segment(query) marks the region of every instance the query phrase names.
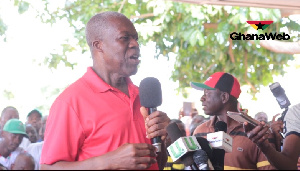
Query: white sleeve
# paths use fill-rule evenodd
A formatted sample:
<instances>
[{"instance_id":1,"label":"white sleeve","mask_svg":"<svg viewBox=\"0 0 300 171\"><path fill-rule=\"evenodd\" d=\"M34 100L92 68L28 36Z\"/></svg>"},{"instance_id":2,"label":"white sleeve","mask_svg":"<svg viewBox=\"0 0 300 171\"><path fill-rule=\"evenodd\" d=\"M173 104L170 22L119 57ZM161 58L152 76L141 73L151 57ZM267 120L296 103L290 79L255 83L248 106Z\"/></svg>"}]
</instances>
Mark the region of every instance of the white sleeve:
<instances>
[{"instance_id":1,"label":"white sleeve","mask_svg":"<svg viewBox=\"0 0 300 171\"><path fill-rule=\"evenodd\" d=\"M24 149L26 151L28 146L31 144L30 140L28 139L29 138L23 137L21 144L18 146Z\"/></svg>"},{"instance_id":2,"label":"white sleeve","mask_svg":"<svg viewBox=\"0 0 300 171\"><path fill-rule=\"evenodd\" d=\"M300 136L300 103L298 104L293 106L289 108L284 118L284 127L283 131L284 137L286 137L291 134L294 134Z\"/></svg>"}]
</instances>

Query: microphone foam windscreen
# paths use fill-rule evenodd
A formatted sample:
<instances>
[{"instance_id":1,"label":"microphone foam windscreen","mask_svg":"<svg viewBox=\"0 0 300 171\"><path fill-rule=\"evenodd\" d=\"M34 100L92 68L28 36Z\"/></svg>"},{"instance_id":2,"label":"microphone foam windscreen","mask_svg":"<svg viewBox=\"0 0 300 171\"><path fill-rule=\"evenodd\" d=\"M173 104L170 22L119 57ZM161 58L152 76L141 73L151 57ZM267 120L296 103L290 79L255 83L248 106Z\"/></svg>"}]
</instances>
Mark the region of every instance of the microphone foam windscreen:
<instances>
[{"instance_id":1,"label":"microphone foam windscreen","mask_svg":"<svg viewBox=\"0 0 300 171\"><path fill-rule=\"evenodd\" d=\"M146 77L148 78L144 78L140 83L139 88L139 93L141 105L148 108L154 108L161 105L162 103L162 96L161 85L158 79L157 79L153 77Z\"/></svg>"},{"instance_id":2,"label":"microphone foam windscreen","mask_svg":"<svg viewBox=\"0 0 300 171\"><path fill-rule=\"evenodd\" d=\"M218 121L218 123L217 121L214 127L215 131L215 132L222 131L224 131L226 134L227 130L227 124L226 123L222 121Z\"/></svg>"},{"instance_id":3,"label":"microphone foam windscreen","mask_svg":"<svg viewBox=\"0 0 300 171\"><path fill-rule=\"evenodd\" d=\"M166 128L166 132L167 130L168 135L170 138L172 143L175 142L178 138L182 137L181 131L178 126L174 121L173 123L169 124Z\"/></svg>"}]
</instances>

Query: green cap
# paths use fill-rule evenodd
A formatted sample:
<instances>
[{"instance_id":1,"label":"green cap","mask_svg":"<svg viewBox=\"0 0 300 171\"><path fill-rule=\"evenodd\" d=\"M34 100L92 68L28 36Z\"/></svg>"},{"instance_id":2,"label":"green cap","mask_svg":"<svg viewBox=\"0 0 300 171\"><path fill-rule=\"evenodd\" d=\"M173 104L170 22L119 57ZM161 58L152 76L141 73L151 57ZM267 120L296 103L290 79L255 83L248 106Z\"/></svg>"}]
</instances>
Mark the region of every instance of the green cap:
<instances>
[{"instance_id":1,"label":"green cap","mask_svg":"<svg viewBox=\"0 0 300 171\"><path fill-rule=\"evenodd\" d=\"M36 109L32 110L32 111L28 113L27 118L32 114L34 113L38 113L42 118L42 113L37 109Z\"/></svg>"},{"instance_id":2,"label":"green cap","mask_svg":"<svg viewBox=\"0 0 300 171\"><path fill-rule=\"evenodd\" d=\"M4 131L15 134L22 134L26 136L27 136L24 125L20 120L16 119L11 119L7 121L3 128L3 132Z\"/></svg>"}]
</instances>

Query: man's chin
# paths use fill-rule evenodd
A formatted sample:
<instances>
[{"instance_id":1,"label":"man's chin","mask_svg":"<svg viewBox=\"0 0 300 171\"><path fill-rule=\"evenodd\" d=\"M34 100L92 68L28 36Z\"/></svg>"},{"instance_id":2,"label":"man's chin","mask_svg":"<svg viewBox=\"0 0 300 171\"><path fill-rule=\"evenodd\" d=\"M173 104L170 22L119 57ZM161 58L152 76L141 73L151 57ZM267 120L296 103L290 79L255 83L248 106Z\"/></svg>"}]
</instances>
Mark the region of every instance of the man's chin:
<instances>
[{"instance_id":1,"label":"man's chin","mask_svg":"<svg viewBox=\"0 0 300 171\"><path fill-rule=\"evenodd\" d=\"M11 147L11 146L7 149L11 152L15 151L18 147L19 146L15 146Z\"/></svg>"},{"instance_id":2,"label":"man's chin","mask_svg":"<svg viewBox=\"0 0 300 171\"><path fill-rule=\"evenodd\" d=\"M137 73L138 69L136 67L135 69L131 69L128 73L127 75L130 76L135 75Z\"/></svg>"}]
</instances>

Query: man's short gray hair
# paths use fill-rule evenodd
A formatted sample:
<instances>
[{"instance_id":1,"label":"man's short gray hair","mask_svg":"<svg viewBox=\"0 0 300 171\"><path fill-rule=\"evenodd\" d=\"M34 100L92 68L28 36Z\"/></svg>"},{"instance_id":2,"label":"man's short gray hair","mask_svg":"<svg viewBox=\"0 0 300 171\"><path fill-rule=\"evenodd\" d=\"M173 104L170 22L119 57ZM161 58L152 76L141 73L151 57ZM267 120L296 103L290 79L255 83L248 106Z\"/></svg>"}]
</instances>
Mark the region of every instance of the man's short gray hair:
<instances>
[{"instance_id":1,"label":"man's short gray hair","mask_svg":"<svg viewBox=\"0 0 300 171\"><path fill-rule=\"evenodd\" d=\"M105 12L99 13L93 16L88 22L86 26L86 41L90 48L92 47L92 43L96 40L101 40L104 32L107 29L109 29L109 20L112 18L125 18L129 19L126 16L120 13L112 11L109 11Z\"/></svg>"}]
</instances>

